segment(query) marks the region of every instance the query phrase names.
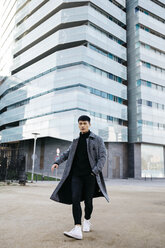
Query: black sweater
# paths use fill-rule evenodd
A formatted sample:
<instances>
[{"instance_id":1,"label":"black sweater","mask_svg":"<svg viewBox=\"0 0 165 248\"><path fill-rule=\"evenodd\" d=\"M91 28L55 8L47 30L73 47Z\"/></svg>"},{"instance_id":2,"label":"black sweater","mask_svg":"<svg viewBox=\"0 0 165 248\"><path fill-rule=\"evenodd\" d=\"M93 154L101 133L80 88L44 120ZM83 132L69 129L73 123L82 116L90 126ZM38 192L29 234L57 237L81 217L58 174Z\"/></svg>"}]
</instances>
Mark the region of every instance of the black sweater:
<instances>
[{"instance_id":1,"label":"black sweater","mask_svg":"<svg viewBox=\"0 0 165 248\"><path fill-rule=\"evenodd\" d=\"M80 134L77 147L73 161L72 168L72 174L75 175L79 176L88 175L92 172L88 156L87 151L87 143L86 139L87 139L90 133L90 129L89 131L85 133L81 133L80 131Z\"/></svg>"}]
</instances>

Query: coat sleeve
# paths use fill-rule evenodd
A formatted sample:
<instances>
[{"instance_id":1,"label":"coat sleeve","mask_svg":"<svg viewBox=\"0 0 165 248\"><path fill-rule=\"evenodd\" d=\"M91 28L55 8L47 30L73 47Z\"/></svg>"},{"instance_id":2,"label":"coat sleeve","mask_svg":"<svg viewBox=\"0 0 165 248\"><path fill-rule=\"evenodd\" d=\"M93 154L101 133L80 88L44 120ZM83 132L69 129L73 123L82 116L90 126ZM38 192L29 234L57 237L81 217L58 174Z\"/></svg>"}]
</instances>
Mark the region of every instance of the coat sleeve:
<instances>
[{"instance_id":1,"label":"coat sleeve","mask_svg":"<svg viewBox=\"0 0 165 248\"><path fill-rule=\"evenodd\" d=\"M54 164L57 163L59 165L60 164L66 160L67 160L69 155L72 144L71 144L68 149L61 154L60 157L55 160Z\"/></svg>"},{"instance_id":2,"label":"coat sleeve","mask_svg":"<svg viewBox=\"0 0 165 248\"><path fill-rule=\"evenodd\" d=\"M98 175L102 170L106 161L106 158L107 154L105 145L103 140L100 136L98 147L98 159L96 165L92 170L95 175Z\"/></svg>"}]
</instances>

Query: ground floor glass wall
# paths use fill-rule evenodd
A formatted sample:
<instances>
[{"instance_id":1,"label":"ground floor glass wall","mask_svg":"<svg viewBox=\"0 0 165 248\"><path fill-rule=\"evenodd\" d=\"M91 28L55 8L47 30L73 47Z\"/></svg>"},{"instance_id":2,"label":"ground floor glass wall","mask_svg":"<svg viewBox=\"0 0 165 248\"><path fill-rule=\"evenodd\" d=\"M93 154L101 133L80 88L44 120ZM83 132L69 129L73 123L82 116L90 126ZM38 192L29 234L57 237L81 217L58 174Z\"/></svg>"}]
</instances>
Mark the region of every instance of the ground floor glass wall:
<instances>
[{"instance_id":1,"label":"ground floor glass wall","mask_svg":"<svg viewBox=\"0 0 165 248\"><path fill-rule=\"evenodd\" d=\"M163 146L150 145L146 144L142 144L141 147L141 176L144 177L159 177L157 178L165 177L165 173L164 158L164 150Z\"/></svg>"}]
</instances>

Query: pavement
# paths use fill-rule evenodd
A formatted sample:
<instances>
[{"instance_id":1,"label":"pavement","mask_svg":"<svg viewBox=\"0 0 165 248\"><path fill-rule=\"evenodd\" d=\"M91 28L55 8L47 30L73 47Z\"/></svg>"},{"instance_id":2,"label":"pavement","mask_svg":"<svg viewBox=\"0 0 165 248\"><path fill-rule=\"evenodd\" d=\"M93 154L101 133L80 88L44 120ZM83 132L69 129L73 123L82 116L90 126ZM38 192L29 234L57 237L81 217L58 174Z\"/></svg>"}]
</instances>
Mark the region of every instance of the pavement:
<instances>
[{"instance_id":1,"label":"pavement","mask_svg":"<svg viewBox=\"0 0 165 248\"><path fill-rule=\"evenodd\" d=\"M15 183L8 185L0 184L0 248L67 248L146 248L165 248L165 180L137 180L133 179L117 180L113 179L106 182L108 192L110 199L110 204L102 197L94 199L94 208L91 220L92 224L92 231L89 233L84 233L83 240L74 240L63 235L63 232L71 230L73 226L72 210L71 205L60 204L49 199L58 182L41 182L27 183L25 187ZM82 203L83 215L84 213L84 204Z\"/></svg>"}]
</instances>

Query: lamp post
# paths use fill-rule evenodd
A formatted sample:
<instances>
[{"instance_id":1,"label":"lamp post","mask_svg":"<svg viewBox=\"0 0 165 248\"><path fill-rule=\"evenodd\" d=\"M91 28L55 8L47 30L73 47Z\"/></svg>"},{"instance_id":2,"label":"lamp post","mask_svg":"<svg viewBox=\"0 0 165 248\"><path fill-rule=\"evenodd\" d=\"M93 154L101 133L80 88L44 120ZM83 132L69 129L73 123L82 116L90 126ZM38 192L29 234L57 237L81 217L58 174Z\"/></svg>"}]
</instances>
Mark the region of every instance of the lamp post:
<instances>
[{"instance_id":1,"label":"lamp post","mask_svg":"<svg viewBox=\"0 0 165 248\"><path fill-rule=\"evenodd\" d=\"M59 157L60 153L60 149L58 148L57 147L56 152L55 160ZM57 182L57 167L55 170L55 176Z\"/></svg>"},{"instance_id":2,"label":"lamp post","mask_svg":"<svg viewBox=\"0 0 165 248\"><path fill-rule=\"evenodd\" d=\"M35 159L35 155L36 145L37 135L41 134L39 133L32 133L34 136L34 142L33 155L32 160L33 158L32 169L31 182L32 184L33 182L34 171Z\"/></svg>"}]
</instances>

